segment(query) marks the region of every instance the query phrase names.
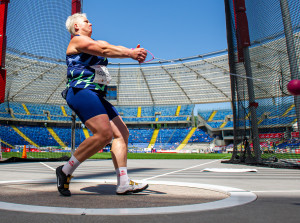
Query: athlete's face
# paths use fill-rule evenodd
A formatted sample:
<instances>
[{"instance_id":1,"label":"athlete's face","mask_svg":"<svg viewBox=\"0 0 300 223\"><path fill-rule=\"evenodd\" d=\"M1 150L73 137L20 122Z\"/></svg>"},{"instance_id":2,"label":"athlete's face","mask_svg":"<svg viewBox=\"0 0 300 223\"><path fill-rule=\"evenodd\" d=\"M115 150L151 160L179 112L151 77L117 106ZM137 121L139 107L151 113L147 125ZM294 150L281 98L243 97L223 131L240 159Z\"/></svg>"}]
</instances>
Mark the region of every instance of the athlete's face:
<instances>
[{"instance_id":1,"label":"athlete's face","mask_svg":"<svg viewBox=\"0 0 300 223\"><path fill-rule=\"evenodd\" d=\"M85 34L90 35L92 34L92 25L87 18L83 17L79 18L78 18L77 22L75 24L75 29L79 29L78 30L81 34Z\"/></svg>"}]
</instances>

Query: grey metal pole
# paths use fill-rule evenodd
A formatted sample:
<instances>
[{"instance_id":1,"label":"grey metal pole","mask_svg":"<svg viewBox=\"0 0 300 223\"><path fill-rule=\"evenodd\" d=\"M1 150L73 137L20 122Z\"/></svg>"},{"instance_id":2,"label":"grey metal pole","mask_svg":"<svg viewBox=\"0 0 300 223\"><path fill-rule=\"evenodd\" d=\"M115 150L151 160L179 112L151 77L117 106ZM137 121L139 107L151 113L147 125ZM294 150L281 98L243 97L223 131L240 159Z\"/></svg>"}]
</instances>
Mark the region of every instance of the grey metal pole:
<instances>
[{"instance_id":1,"label":"grey metal pole","mask_svg":"<svg viewBox=\"0 0 300 223\"><path fill-rule=\"evenodd\" d=\"M256 108L252 103L255 103L255 96L253 84L252 73L250 58L249 50L248 46L243 49L244 53L244 64L246 72L247 79L247 83L249 100L249 104L251 115L251 123L253 142L253 147L255 155L256 162L259 163L261 162L261 153L259 140L258 127L257 123L258 123L257 119Z\"/></svg>"},{"instance_id":2,"label":"grey metal pole","mask_svg":"<svg viewBox=\"0 0 300 223\"><path fill-rule=\"evenodd\" d=\"M228 56L230 72L232 73L236 73L235 58L233 39L233 35L232 24L233 22L231 17L229 0L224 0L225 11L226 21L226 30L228 50ZM236 76L230 75L231 90L231 94L232 98L231 103L233 114L233 124L234 144L233 153L231 159L231 161L235 160L235 158L237 154L237 146L238 142L237 131L237 111L235 103L236 103Z\"/></svg>"},{"instance_id":3,"label":"grey metal pole","mask_svg":"<svg viewBox=\"0 0 300 223\"><path fill-rule=\"evenodd\" d=\"M288 2L287 0L280 0L280 2L282 17L284 28L285 36L286 38L287 50L289 61L291 77L292 81L294 79L300 79L299 71L298 66L296 53L294 40L292 24L290 14ZM300 96L294 96L294 100L296 113L298 127L298 131L300 131Z\"/></svg>"},{"instance_id":4,"label":"grey metal pole","mask_svg":"<svg viewBox=\"0 0 300 223\"><path fill-rule=\"evenodd\" d=\"M72 118L71 129L71 155L73 155L75 151L75 136L76 120L76 115L74 111L72 111L71 120Z\"/></svg>"}]
</instances>

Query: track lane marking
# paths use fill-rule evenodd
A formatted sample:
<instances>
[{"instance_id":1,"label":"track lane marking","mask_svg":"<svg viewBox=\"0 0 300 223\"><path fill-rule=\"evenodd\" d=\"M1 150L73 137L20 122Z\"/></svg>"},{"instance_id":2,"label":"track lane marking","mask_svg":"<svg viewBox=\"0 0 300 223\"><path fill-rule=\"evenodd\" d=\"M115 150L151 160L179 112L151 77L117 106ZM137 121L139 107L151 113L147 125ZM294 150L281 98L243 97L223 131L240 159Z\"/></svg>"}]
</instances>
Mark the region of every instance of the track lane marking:
<instances>
[{"instance_id":1,"label":"track lane marking","mask_svg":"<svg viewBox=\"0 0 300 223\"><path fill-rule=\"evenodd\" d=\"M164 176L175 173L190 169L205 165L210 164L221 160L213 160L215 161L211 161L206 163L201 164L186 168L174 171L168 173L162 174L155 176L143 179L142 181L145 181L156 178L163 176Z\"/></svg>"}]
</instances>

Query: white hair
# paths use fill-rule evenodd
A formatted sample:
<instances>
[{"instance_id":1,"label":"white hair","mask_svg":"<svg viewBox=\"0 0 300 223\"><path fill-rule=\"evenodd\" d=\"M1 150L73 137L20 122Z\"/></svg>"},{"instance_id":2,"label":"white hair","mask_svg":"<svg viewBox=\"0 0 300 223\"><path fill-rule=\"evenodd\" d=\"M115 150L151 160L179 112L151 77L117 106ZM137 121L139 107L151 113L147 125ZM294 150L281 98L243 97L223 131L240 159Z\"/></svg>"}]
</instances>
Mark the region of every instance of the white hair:
<instances>
[{"instance_id":1,"label":"white hair","mask_svg":"<svg viewBox=\"0 0 300 223\"><path fill-rule=\"evenodd\" d=\"M86 14L84 13L76 13L72 15L67 18L66 23L66 27L69 32L73 35L75 35L75 30L74 25L80 17L81 18L87 18Z\"/></svg>"}]
</instances>

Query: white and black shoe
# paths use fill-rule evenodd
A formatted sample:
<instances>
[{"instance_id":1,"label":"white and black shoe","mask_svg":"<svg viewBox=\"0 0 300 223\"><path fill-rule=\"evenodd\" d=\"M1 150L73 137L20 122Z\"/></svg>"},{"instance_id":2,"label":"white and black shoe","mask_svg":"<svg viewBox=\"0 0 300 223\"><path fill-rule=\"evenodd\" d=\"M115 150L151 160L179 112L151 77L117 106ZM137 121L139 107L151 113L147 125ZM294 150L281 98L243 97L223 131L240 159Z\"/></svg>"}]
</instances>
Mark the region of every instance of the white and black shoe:
<instances>
[{"instance_id":1,"label":"white and black shoe","mask_svg":"<svg viewBox=\"0 0 300 223\"><path fill-rule=\"evenodd\" d=\"M148 188L149 185L144 183L137 183L131 180L128 182L129 183L122 186L117 186L116 193L118 195L124 195L132 193L136 193L141 192Z\"/></svg>"}]
</instances>

